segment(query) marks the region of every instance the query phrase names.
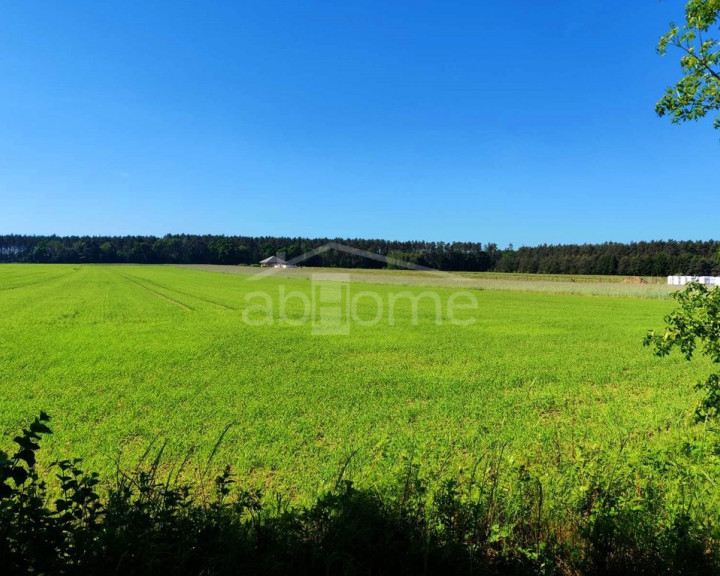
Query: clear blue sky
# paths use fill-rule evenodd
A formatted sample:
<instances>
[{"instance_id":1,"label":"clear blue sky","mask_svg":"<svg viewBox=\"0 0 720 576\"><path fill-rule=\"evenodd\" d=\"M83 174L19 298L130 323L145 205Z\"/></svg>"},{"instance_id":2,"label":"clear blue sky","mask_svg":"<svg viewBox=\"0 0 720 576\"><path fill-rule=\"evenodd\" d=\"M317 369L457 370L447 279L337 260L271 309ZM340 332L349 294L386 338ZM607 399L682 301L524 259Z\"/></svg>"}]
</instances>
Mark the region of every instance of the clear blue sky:
<instances>
[{"instance_id":1,"label":"clear blue sky","mask_svg":"<svg viewBox=\"0 0 720 576\"><path fill-rule=\"evenodd\" d=\"M292 0L109 2L50 1L4 2L0 22L0 233L121 234L209 233L497 242L500 246L658 239L707 239L720 237L720 134L709 121L677 127L655 116L654 105L666 86L679 76L678 54L658 57L653 49L670 20L682 20L684 2L674 0L543 2Z\"/></svg>"}]
</instances>

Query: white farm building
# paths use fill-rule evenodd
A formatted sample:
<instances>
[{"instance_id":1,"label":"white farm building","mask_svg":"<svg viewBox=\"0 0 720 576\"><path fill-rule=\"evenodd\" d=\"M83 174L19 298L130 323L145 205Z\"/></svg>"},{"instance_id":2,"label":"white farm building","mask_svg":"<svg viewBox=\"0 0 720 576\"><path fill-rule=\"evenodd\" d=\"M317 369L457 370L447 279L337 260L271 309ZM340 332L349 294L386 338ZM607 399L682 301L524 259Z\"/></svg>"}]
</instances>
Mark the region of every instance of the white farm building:
<instances>
[{"instance_id":1,"label":"white farm building","mask_svg":"<svg viewBox=\"0 0 720 576\"><path fill-rule=\"evenodd\" d=\"M720 277L716 276L668 276L667 281L668 285L682 286L687 284L693 282L710 286L720 286Z\"/></svg>"}]
</instances>

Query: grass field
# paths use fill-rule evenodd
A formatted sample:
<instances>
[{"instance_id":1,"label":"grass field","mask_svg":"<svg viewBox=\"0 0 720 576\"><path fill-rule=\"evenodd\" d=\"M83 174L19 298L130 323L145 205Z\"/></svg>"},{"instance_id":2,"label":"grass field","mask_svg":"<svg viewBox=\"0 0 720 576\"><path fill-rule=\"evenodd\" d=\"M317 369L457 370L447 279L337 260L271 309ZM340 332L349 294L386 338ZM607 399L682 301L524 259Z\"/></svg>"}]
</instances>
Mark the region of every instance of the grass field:
<instances>
[{"instance_id":1,"label":"grass field","mask_svg":"<svg viewBox=\"0 0 720 576\"><path fill-rule=\"evenodd\" d=\"M54 436L44 445L43 458L83 456L88 468L111 474L117 458L132 465L156 438L169 441L165 458L169 465L194 450L193 460L204 465L222 431L230 425L212 462L232 464L249 484L284 490L303 499L333 484L349 455L354 454L345 474L364 487L381 487L394 481L410 460L421 463L426 477L440 479L471 468L484 454L502 452L503 457L540 466L579 447L612 450L626 442L634 450L666 442L667 436L692 426L687 417L696 401L691 386L708 368L702 361L687 363L679 357L659 360L640 344L647 328L661 328L663 316L673 307L666 286L607 283L598 278L550 280L469 275L428 277L416 272L381 271L352 274L350 291L371 291L384 303L401 290L418 294L431 288L444 306L438 326L434 299L421 298L415 325L410 302L397 300L394 326L384 317L374 325L351 324L349 336L314 335L310 322L299 323L303 313L299 296L287 302L289 322L278 321L279 306L273 306L273 324L254 325L265 316L248 314L247 308L258 303L245 295L263 291L277 304L281 290L312 296L308 270L287 271L258 280L249 279L258 269L241 268L140 266L5 265L0 270L0 432L5 439L42 408L54 417ZM479 308L460 312L469 325L448 322L445 303L460 287L476 297ZM357 316L366 322L374 316L374 299L364 298L357 301Z\"/></svg>"},{"instance_id":2,"label":"grass field","mask_svg":"<svg viewBox=\"0 0 720 576\"><path fill-rule=\"evenodd\" d=\"M646 298L667 298L674 288L667 285L665 277L643 277L641 285L631 281L639 279L616 276L500 273L492 272L446 272L428 273L423 271L374 269L332 269L333 272L349 273L353 282L392 285L465 288L483 290L564 294L580 294L604 296ZM259 273L258 268L245 266L195 265L184 265L185 268L249 276ZM310 279L315 269L311 268L277 269L273 276L291 279Z\"/></svg>"}]
</instances>

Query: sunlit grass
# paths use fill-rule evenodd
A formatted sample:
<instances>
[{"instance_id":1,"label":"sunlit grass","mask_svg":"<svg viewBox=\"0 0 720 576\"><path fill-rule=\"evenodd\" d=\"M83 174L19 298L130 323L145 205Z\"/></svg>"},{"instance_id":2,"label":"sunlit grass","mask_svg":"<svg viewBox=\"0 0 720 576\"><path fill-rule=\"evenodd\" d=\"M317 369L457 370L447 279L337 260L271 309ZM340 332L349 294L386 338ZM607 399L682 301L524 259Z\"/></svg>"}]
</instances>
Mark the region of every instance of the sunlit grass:
<instances>
[{"instance_id":1,"label":"sunlit grass","mask_svg":"<svg viewBox=\"0 0 720 576\"><path fill-rule=\"evenodd\" d=\"M480 455L501 446L515 459L541 462L579 442L610 449L629 437L638 445L662 442L668 428L682 428L695 401L691 386L705 367L675 358L659 360L640 344L646 329L659 327L673 303L665 299L572 294L536 293L508 285L527 281L486 279L483 286L426 281L420 273L381 271L354 278L351 290L373 291L386 303L390 293L408 290L418 294L433 285L443 304L458 289L470 290L479 301L475 323L459 327L446 320L437 326L432 300L421 300L417 325L412 324L409 304L399 304L394 327L384 318L374 326L351 325L349 336L314 336L309 322L298 326L279 322L276 306L272 325L250 326L242 320L249 292L265 291L277 302L280 289L312 294L307 269L250 281L247 274L226 274L169 266L74 266L8 265L0 267L0 432L5 438L41 409L55 415L56 433L46 445L45 460L68 455L85 457L88 468L110 473L118 456L132 464L155 438L168 439L168 460L180 459L192 448L200 460L206 458L225 426L231 424L214 461L232 464L246 481L307 496L334 483L345 460L354 453L347 474L363 486L380 486L394 478L410 458L423 464L424 475L439 478L470 468ZM364 318L373 317L372 302L363 300L358 313ZM298 299L287 304L292 319L302 316ZM576 282L578 286L619 288L627 285Z\"/></svg>"},{"instance_id":2,"label":"sunlit grass","mask_svg":"<svg viewBox=\"0 0 720 576\"><path fill-rule=\"evenodd\" d=\"M371 270L299 267L294 269L273 269L271 275L275 277L293 279L310 279L313 274L326 272L350 274L353 282L379 284L463 288L499 291L511 291L541 293L598 295L603 296L641 298L655 298L666 299L677 287L667 286L665 277L639 277L551 274L532 274L485 272L442 272L432 273L410 270L391 270L379 269ZM252 276L262 271L256 267L244 266L196 265L185 265L186 268L230 274Z\"/></svg>"}]
</instances>

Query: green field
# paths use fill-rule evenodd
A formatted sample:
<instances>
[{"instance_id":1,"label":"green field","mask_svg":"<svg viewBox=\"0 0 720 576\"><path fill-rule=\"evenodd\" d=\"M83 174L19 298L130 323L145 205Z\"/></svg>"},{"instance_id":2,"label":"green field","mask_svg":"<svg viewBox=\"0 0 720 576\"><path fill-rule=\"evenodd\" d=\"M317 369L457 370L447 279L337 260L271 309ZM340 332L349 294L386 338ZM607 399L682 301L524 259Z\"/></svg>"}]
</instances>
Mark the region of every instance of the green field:
<instances>
[{"instance_id":1,"label":"green field","mask_svg":"<svg viewBox=\"0 0 720 576\"><path fill-rule=\"evenodd\" d=\"M288 303L289 322L280 322L276 305L272 325L249 325L246 308L258 302L244 298L252 292L266 292L276 303L281 290L312 294L308 270L287 271L258 280L250 279L259 269L142 266L5 265L0 270L0 432L6 440L42 408L53 416L55 434L42 447L45 463L56 457L82 456L88 468L111 474L117 460L133 465L153 441L168 441L165 458L168 467L193 449L193 461L203 466L225 426L230 426L212 462L232 465L247 484L287 491L302 499L334 484L345 461L354 454L345 473L363 487L381 487L394 482L410 460L421 464L426 478L439 479L467 471L487 454L502 451L504 458L541 466L580 447L613 451L625 441L633 450L662 445L670 436L694 426L687 417L697 400L691 386L709 368L702 361L687 363L681 358L658 359L640 345L647 328L659 328L672 303L664 286L605 283L596 278L574 281L465 276L425 276L416 272L353 273L350 292L370 291L386 304L392 293L433 291L444 305L438 326L434 300L421 298L415 324L409 299L396 302L394 326L384 317L374 325L351 323L349 335L314 335L310 322L299 323L303 310L298 296ZM462 327L448 321L445 303L460 288L476 296L479 309L457 314L474 323ZM358 299L357 316L367 323L374 314L372 298Z\"/></svg>"}]
</instances>

